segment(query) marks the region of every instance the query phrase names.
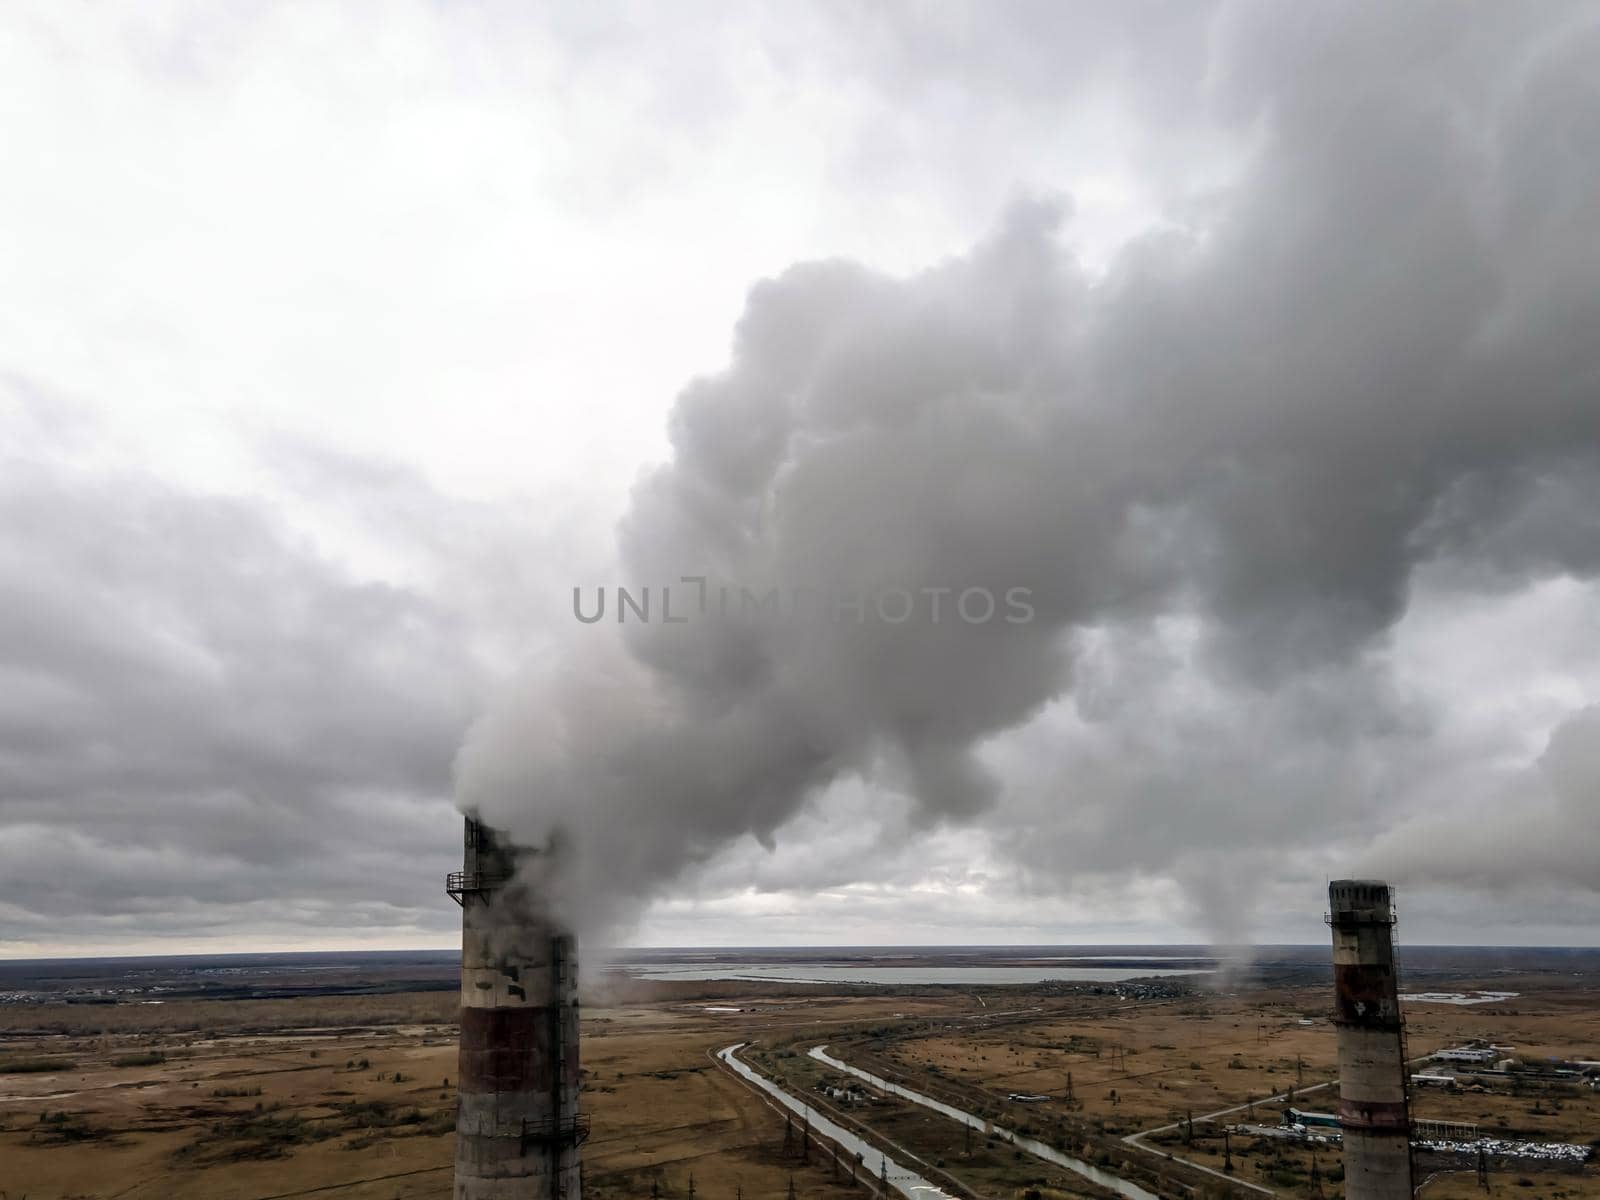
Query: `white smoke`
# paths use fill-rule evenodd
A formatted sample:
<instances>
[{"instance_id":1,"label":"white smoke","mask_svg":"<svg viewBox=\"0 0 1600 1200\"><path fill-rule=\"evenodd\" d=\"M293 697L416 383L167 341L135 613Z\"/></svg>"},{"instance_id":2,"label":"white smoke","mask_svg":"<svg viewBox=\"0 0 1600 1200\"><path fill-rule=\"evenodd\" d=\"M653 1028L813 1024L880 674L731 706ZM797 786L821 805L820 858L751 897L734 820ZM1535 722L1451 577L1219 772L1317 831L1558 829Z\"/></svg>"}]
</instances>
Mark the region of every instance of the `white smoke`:
<instances>
[{"instance_id":1,"label":"white smoke","mask_svg":"<svg viewBox=\"0 0 1600 1200\"><path fill-rule=\"evenodd\" d=\"M908 279L889 278L848 262L802 263L751 290L727 369L688 384L671 412L672 459L640 481L620 529L618 578L578 581L589 616L604 585L612 603L599 623L574 622L563 649L476 727L458 759L459 801L532 845L562 844L540 884L561 916L582 928L624 921L678 876L747 834L769 845L810 798L841 779L912 796L920 825L1008 819L1018 782L991 743L1051 714L1075 722L1073 770L1054 781L1055 819L1068 825L1075 805L1127 800L1073 851L1105 868L1171 872L1212 911L1219 938L1244 940L1251 889L1218 883L1216 861L1189 849L1188 829L1217 824L1263 855L1311 809L1346 797L1353 815L1382 807L1385 791L1415 776L1425 724L1378 654L1425 566L1483 587L1600 570L1600 401L1600 257L1600 154L1566 154L1562 138L1593 149L1600 105L1581 56L1549 41L1532 11L1503 62L1470 40L1444 46L1439 69L1419 79L1413 58L1378 51L1395 32L1323 8L1312 32L1253 9L1230 28L1234 52L1280 53L1296 70L1269 78L1222 55L1216 98L1259 133L1256 154L1231 186L1173 229L1131 243L1103 277L1089 277L1059 244L1067 202L1019 201L971 252ZM1583 815L1580 755L1551 746L1552 836ZM1025 597L1028 620L952 618L951 601L963 594ZM1000 831L1036 872L1060 844L1048 823ZM651 620L618 621L616 586L652 593ZM823 610L750 612L741 600L773 589ZM1094 638L1115 646L1113 679L1095 680ZM685 621L663 619L663 589ZM1167 723L1132 720L1141 705Z\"/></svg>"}]
</instances>

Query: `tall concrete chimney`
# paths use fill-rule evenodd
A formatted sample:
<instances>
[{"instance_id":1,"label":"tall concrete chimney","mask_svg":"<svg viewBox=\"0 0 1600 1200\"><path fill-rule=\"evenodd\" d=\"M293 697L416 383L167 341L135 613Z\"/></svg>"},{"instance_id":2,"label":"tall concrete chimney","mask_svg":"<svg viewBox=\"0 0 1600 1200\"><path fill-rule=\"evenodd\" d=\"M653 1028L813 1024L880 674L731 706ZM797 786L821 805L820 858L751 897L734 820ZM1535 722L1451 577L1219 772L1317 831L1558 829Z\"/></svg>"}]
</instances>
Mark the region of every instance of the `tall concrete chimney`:
<instances>
[{"instance_id":1,"label":"tall concrete chimney","mask_svg":"<svg viewBox=\"0 0 1600 1200\"><path fill-rule=\"evenodd\" d=\"M459 1063L454 1200L581 1200L580 1147L588 1132L587 1120L578 1113L579 1051L576 950L573 936L557 930L531 906L525 889L515 882L515 855L488 827L469 817L466 822L464 870L448 877L447 890L463 909Z\"/></svg>"},{"instance_id":2,"label":"tall concrete chimney","mask_svg":"<svg viewBox=\"0 0 1600 1200\"><path fill-rule=\"evenodd\" d=\"M1336 1002L1334 1014L1340 1082L1339 1118L1342 1129L1346 1200L1410 1200L1413 1188L1408 1101L1408 1078L1391 932L1395 921L1390 885L1374 880L1340 880L1328 885Z\"/></svg>"}]
</instances>

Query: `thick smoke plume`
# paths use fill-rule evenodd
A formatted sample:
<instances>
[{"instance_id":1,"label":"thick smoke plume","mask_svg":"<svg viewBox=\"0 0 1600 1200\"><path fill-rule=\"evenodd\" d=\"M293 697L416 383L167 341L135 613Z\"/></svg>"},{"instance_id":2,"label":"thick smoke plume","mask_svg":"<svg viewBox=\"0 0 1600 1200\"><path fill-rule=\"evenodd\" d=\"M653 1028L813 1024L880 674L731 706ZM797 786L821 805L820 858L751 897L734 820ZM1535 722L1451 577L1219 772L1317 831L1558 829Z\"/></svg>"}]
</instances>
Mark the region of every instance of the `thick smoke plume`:
<instances>
[{"instance_id":1,"label":"thick smoke plume","mask_svg":"<svg viewBox=\"0 0 1600 1200\"><path fill-rule=\"evenodd\" d=\"M1375 659L1423 574L1488 589L1600 569L1600 128L1595 27L1555 40L1531 18L1490 47L1462 30L1432 31L1427 67L1355 8L1296 24L1288 7L1229 23L1203 101L1255 141L1232 179L1122 250L1104 274L1088 275L1061 246L1070 200L1023 199L967 254L906 279L843 262L801 263L751 290L726 370L688 384L671 412L672 459L640 480L622 525L616 578L573 580L585 618L519 693L479 723L458 760L459 800L546 854L537 883L564 919L584 928L621 921L687 870L747 834L770 844L809 799L845 778L911 797L921 824L981 821L1017 788L1043 789L1051 803L1006 833L1020 860L1047 871L1058 820L1087 856L1133 872L1173 867L1191 824L1227 820L1228 794L1284 795L1320 773L1369 810L1419 766L1402 747L1370 773L1323 771L1352 745L1405 744L1413 714ZM1064 703L1077 723L1118 722L1127 758L1074 759L1046 782L1008 772L994 741ZM1185 647L1188 707L1196 726L1139 724L1137 648L1177 631ZM1573 731L1551 748L1547 766L1559 795L1593 773ZM1079 829L1071 814L1092 795L1144 816ZM1246 716L1221 743L1195 735L1217 697ZM1197 870L1193 890L1235 925L1212 871ZM649 619L618 607L617 587L652 595ZM1124 649L1111 685L1095 664L1107 639ZM1272 755L1248 741L1249 730L1285 740ZM1229 45L1284 64L1273 74ZM778 589L778 612L748 603Z\"/></svg>"}]
</instances>

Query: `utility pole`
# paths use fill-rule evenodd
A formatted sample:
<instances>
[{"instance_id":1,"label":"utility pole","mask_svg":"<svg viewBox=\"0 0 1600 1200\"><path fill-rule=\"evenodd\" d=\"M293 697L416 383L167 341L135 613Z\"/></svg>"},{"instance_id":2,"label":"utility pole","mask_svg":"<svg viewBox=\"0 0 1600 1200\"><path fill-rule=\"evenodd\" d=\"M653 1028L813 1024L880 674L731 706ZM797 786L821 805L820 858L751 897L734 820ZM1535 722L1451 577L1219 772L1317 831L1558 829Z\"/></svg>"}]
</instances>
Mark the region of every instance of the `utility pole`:
<instances>
[{"instance_id":1,"label":"utility pole","mask_svg":"<svg viewBox=\"0 0 1600 1200\"><path fill-rule=\"evenodd\" d=\"M1231 1141L1228 1127L1224 1125L1225 1153L1225 1159L1223 1167L1224 1172L1231 1174L1234 1169L1231 1157Z\"/></svg>"}]
</instances>

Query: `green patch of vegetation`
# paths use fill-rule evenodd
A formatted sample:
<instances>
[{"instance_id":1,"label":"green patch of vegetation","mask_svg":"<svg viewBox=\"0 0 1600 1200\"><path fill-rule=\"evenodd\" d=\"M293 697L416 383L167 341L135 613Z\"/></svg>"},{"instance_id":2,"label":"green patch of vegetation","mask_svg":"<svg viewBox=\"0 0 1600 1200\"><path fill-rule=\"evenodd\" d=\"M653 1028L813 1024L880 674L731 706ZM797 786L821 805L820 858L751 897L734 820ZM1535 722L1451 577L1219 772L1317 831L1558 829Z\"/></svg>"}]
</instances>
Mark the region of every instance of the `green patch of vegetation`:
<instances>
[{"instance_id":1,"label":"green patch of vegetation","mask_svg":"<svg viewBox=\"0 0 1600 1200\"><path fill-rule=\"evenodd\" d=\"M83 1114L47 1110L41 1111L38 1123L29 1133L30 1143L52 1146L72 1145L90 1141L109 1141L115 1139L115 1131L91 1124Z\"/></svg>"},{"instance_id":2,"label":"green patch of vegetation","mask_svg":"<svg viewBox=\"0 0 1600 1200\"><path fill-rule=\"evenodd\" d=\"M0 1074L14 1074L41 1073L70 1070L76 1067L76 1061L64 1058L44 1057L28 1058L0 1059Z\"/></svg>"},{"instance_id":3,"label":"green patch of vegetation","mask_svg":"<svg viewBox=\"0 0 1600 1200\"><path fill-rule=\"evenodd\" d=\"M674 1080L685 1074L698 1074L707 1069L704 1065L689 1066L652 1071L643 1073L650 1077L663 1080ZM783 1058L793 1058L796 1056L791 1052L784 1052L777 1056Z\"/></svg>"},{"instance_id":4,"label":"green patch of vegetation","mask_svg":"<svg viewBox=\"0 0 1600 1200\"><path fill-rule=\"evenodd\" d=\"M231 1162L282 1158L288 1156L292 1147L317 1142L336 1135L340 1130L315 1124L296 1114L284 1114L262 1109L259 1103L255 1110L238 1114L212 1126L195 1141L175 1151L176 1157L202 1163Z\"/></svg>"},{"instance_id":5,"label":"green patch of vegetation","mask_svg":"<svg viewBox=\"0 0 1600 1200\"><path fill-rule=\"evenodd\" d=\"M167 1057L164 1052L156 1050L150 1050L116 1057L111 1060L111 1066L120 1068L142 1067L159 1065L167 1062Z\"/></svg>"},{"instance_id":6,"label":"green patch of vegetation","mask_svg":"<svg viewBox=\"0 0 1600 1200\"><path fill-rule=\"evenodd\" d=\"M426 1115L414 1107L402 1109L382 1099L336 1105L340 1115L340 1123L345 1129L358 1128L365 1130L345 1144L344 1149L356 1150L370 1146L384 1137L436 1136L455 1131L455 1115L452 1109L442 1109Z\"/></svg>"},{"instance_id":7,"label":"green patch of vegetation","mask_svg":"<svg viewBox=\"0 0 1600 1200\"><path fill-rule=\"evenodd\" d=\"M278 1103L264 1106L258 1101L254 1109L236 1112L215 1123L193 1142L176 1152L179 1159L201 1164L213 1164L287 1157L296 1146L316 1143L354 1133L344 1148L359 1149L385 1137L438 1136L454 1130L455 1113L447 1107L427 1114L413 1106L402 1106L380 1098L334 1103L332 1116L310 1117L283 1111Z\"/></svg>"}]
</instances>

